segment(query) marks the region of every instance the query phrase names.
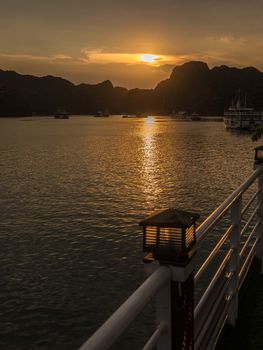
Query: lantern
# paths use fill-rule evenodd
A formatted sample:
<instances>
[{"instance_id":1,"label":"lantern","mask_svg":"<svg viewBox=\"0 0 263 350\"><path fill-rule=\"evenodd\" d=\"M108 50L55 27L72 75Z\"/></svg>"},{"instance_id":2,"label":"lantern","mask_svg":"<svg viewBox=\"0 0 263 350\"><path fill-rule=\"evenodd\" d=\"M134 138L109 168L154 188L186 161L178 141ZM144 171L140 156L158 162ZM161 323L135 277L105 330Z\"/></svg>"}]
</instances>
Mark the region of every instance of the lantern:
<instances>
[{"instance_id":1,"label":"lantern","mask_svg":"<svg viewBox=\"0 0 263 350\"><path fill-rule=\"evenodd\" d=\"M143 250L149 254L144 259L145 262L156 260L163 264L176 265L183 265L189 261L195 252L196 234L196 221L200 216L197 214L180 210L169 208L156 213L140 222L139 225L143 227Z\"/></svg>"}]
</instances>

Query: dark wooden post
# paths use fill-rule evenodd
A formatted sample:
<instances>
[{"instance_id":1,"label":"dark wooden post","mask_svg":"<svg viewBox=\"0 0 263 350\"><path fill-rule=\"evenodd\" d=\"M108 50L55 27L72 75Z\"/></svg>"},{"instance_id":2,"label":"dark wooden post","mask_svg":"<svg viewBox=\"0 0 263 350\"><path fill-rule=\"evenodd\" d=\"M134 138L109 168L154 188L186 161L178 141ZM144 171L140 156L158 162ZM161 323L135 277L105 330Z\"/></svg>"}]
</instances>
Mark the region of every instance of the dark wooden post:
<instances>
[{"instance_id":1,"label":"dark wooden post","mask_svg":"<svg viewBox=\"0 0 263 350\"><path fill-rule=\"evenodd\" d=\"M171 338L172 336L171 346L172 350L194 350L194 272L191 272L187 279L183 282L171 281Z\"/></svg>"}]
</instances>

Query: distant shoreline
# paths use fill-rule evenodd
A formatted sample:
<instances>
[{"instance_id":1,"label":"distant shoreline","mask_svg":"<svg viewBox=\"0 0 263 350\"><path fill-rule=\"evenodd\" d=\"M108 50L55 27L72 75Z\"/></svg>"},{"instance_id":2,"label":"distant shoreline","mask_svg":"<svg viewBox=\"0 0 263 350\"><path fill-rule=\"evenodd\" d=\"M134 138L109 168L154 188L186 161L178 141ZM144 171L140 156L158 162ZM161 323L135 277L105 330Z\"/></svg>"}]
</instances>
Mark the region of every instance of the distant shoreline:
<instances>
[{"instance_id":1,"label":"distant shoreline","mask_svg":"<svg viewBox=\"0 0 263 350\"><path fill-rule=\"evenodd\" d=\"M238 90L246 96L246 105L257 110L263 110L262 94L263 90L263 73L253 67L237 68L222 66L215 67L210 69L206 63L198 61L191 61L175 67L168 78L158 83L154 89L133 89L129 90L123 87L114 86L109 79L97 84L82 84L76 85L69 81L62 78L51 76L40 77L19 74L12 71L4 71L0 69L0 116L21 117L39 115L51 115L58 110L70 111L74 115L94 115L108 111L115 116L121 114L142 115L151 111L159 115L175 115L185 112L184 116L215 116L222 117Z\"/></svg>"},{"instance_id":2,"label":"distant shoreline","mask_svg":"<svg viewBox=\"0 0 263 350\"><path fill-rule=\"evenodd\" d=\"M166 118L173 121L182 122L212 122L210 121L217 122L223 122L223 117L221 116L200 116L199 119L191 119L190 117L182 118L178 118L168 115L154 115L150 114L147 116L150 116L158 118ZM54 115L34 115L36 116L28 115L20 115L22 116L16 115L18 116L0 116L0 119L17 119L30 118L24 121L38 120L39 118L43 119L45 118L54 119ZM72 114L71 117L94 117L93 115L89 114ZM135 117L128 117L123 119L142 119L139 117L133 116ZM111 116L123 118L121 114L113 114L115 115L111 115Z\"/></svg>"}]
</instances>

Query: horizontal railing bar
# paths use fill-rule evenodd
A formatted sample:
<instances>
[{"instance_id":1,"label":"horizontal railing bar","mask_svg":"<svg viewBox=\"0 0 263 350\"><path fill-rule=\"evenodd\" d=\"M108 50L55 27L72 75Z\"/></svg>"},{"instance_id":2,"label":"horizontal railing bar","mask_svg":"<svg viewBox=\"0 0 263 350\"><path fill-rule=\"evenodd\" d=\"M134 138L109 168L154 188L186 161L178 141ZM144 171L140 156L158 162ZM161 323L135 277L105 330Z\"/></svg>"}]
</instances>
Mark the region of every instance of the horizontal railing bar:
<instances>
[{"instance_id":1,"label":"horizontal railing bar","mask_svg":"<svg viewBox=\"0 0 263 350\"><path fill-rule=\"evenodd\" d=\"M169 281L171 277L171 273L169 267L161 266L147 279L143 283L111 316L80 348L79 350L104 350L108 349L129 325L137 316L156 293L165 283Z\"/></svg>"},{"instance_id":2,"label":"horizontal railing bar","mask_svg":"<svg viewBox=\"0 0 263 350\"><path fill-rule=\"evenodd\" d=\"M249 208L251 204L256 198L260 192L260 188L250 199L247 203L242 210L241 214L242 218L246 212Z\"/></svg>"},{"instance_id":3,"label":"horizontal railing bar","mask_svg":"<svg viewBox=\"0 0 263 350\"><path fill-rule=\"evenodd\" d=\"M209 341L207 349L213 350L216 346L224 326L227 320L227 314L229 303L230 302L228 302L222 311L216 326L214 330L213 336L210 339L210 343Z\"/></svg>"},{"instance_id":4,"label":"horizontal railing bar","mask_svg":"<svg viewBox=\"0 0 263 350\"><path fill-rule=\"evenodd\" d=\"M212 309L202 326L201 330L197 336L195 340L195 345L197 349L201 342L202 341L205 334L210 327L211 325L212 319L213 321L214 316L218 310L219 305L222 300L224 300L224 296L227 290L232 275L229 275L229 277L226 277L226 280L223 286L217 299L216 300Z\"/></svg>"},{"instance_id":5,"label":"horizontal railing bar","mask_svg":"<svg viewBox=\"0 0 263 350\"><path fill-rule=\"evenodd\" d=\"M238 290L240 291L241 288L244 282L249 271L249 268L255 256L255 252L253 252L253 253L250 257L250 261L249 265L247 265L245 270L243 272L243 276L240 278L239 283Z\"/></svg>"},{"instance_id":6,"label":"horizontal railing bar","mask_svg":"<svg viewBox=\"0 0 263 350\"><path fill-rule=\"evenodd\" d=\"M167 324L166 326L165 322L161 322L157 327L155 331L144 347L143 350L152 350L156 346L158 341L160 337L167 329Z\"/></svg>"},{"instance_id":7,"label":"horizontal railing bar","mask_svg":"<svg viewBox=\"0 0 263 350\"><path fill-rule=\"evenodd\" d=\"M259 207L258 205L252 213L250 217L245 225L241 231L240 234L242 236L244 235L247 229L251 223L251 222L254 218L257 213L257 212L259 208Z\"/></svg>"},{"instance_id":8,"label":"horizontal railing bar","mask_svg":"<svg viewBox=\"0 0 263 350\"><path fill-rule=\"evenodd\" d=\"M209 285L206 289L205 291L194 310L194 318L196 319L203 308L210 294L213 287L217 281L220 275L224 269L231 256L233 252L233 249L230 249L223 260L211 281Z\"/></svg>"},{"instance_id":9,"label":"horizontal railing bar","mask_svg":"<svg viewBox=\"0 0 263 350\"><path fill-rule=\"evenodd\" d=\"M196 231L198 241L202 240L207 232L210 231L219 220L227 211L236 199L246 191L255 180L261 173L263 171L263 167L258 167L251 175L248 179L241 184L219 207L213 212L211 213L209 217L200 224Z\"/></svg>"},{"instance_id":10,"label":"horizontal railing bar","mask_svg":"<svg viewBox=\"0 0 263 350\"><path fill-rule=\"evenodd\" d=\"M232 225L231 225L216 245L213 250L209 255L205 261L199 269L195 275L195 283L197 283L197 282L206 268L215 256L233 230L234 226Z\"/></svg>"},{"instance_id":11,"label":"horizontal railing bar","mask_svg":"<svg viewBox=\"0 0 263 350\"><path fill-rule=\"evenodd\" d=\"M255 249L257 244L259 240L259 238L257 237L246 259L241 268L238 276L239 280L239 289L240 289L244 281L250 266L253 259L256 253Z\"/></svg>"},{"instance_id":12,"label":"horizontal railing bar","mask_svg":"<svg viewBox=\"0 0 263 350\"><path fill-rule=\"evenodd\" d=\"M200 244L200 242L204 239L206 234L211 231L214 227L228 211L235 200L233 200L230 204L223 209L218 214L214 215L212 214L216 212L211 213L212 217L209 216L204 222L206 224L205 227L201 225L203 225L203 223L198 227L196 231L197 243ZM201 227L200 229L199 231L199 227ZM210 219L210 220L207 219L211 218Z\"/></svg>"},{"instance_id":13,"label":"horizontal railing bar","mask_svg":"<svg viewBox=\"0 0 263 350\"><path fill-rule=\"evenodd\" d=\"M254 235L260 224L260 219L256 224L248 237L241 250L239 254L239 255L241 258L244 252Z\"/></svg>"}]
</instances>

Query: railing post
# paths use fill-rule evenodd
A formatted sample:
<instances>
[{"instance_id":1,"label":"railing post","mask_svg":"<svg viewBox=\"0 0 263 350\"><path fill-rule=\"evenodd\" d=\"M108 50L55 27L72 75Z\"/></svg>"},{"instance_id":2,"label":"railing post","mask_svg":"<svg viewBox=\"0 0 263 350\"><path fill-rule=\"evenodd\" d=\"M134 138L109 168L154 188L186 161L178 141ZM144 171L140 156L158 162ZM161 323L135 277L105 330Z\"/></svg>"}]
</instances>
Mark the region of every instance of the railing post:
<instances>
[{"instance_id":1,"label":"railing post","mask_svg":"<svg viewBox=\"0 0 263 350\"><path fill-rule=\"evenodd\" d=\"M258 215L260 222L258 232L257 232L259 240L256 249L256 254L259 259L260 257L261 263L261 273L263 273L263 146L259 146L255 148L255 156L254 169L259 169L260 171L258 178L258 187L259 191L258 196Z\"/></svg>"},{"instance_id":2,"label":"railing post","mask_svg":"<svg viewBox=\"0 0 263 350\"><path fill-rule=\"evenodd\" d=\"M184 211L173 208L168 208L154 214L139 223L143 228L143 242L144 251L148 253L144 259L145 262L159 261L161 265L169 266L171 273L171 277L170 286L165 286L160 292L157 297L157 315L159 323L164 322L168 323L166 334L163 334L157 346L158 350L194 350L194 277L196 242L196 221L199 217L198 214Z\"/></svg>"},{"instance_id":3,"label":"railing post","mask_svg":"<svg viewBox=\"0 0 263 350\"><path fill-rule=\"evenodd\" d=\"M171 334L172 350L194 350L194 277L195 259L193 259L184 267L171 266L172 273L171 290Z\"/></svg>"},{"instance_id":4,"label":"railing post","mask_svg":"<svg viewBox=\"0 0 263 350\"><path fill-rule=\"evenodd\" d=\"M257 249L257 256L261 261L261 273L263 273L263 172L261 172L258 178L258 187L259 191L258 198L258 204L259 208L258 211L258 215L260 222L258 233L259 241ZM262 167L262 164L257 165Z\"/></svg>"},{"instance_id":5,"label":"railing post","mask_svg":"<svg viewBox=\"0 0 263 350\"><path fill-rule=\"evenodd\" d=\"M161 350L165 349L169 350L173 349L171 347L171 293L170 280L169 283L167 283L160 289L156 295L156 314L157 324L160 324L161 322L165 323L166 327L166 330L160 337L157 344L157 350Z\"/></svg>"},{"instance_id":6,"label":"railing post","mask_svg":"<svg viewBox=\"0 0 263 350\"><path fill-rule=\"evenodd\" d=\"M236 321L238 313L238 286L239 282L238 278L239 270L239 261L240 243L241 221L241 213L242 197L243 196L239 195L233 204L231 208L231 223L233 227L232 232L230 236L230 246L233 251L233 253L229 263L229 271L232 275L230 283L228 292L231 299L228 311L228 322L231 326L235 326Z\"/></svg>"},{"instance_id":7,"label":"railing post","mask_svg":"<svg viewBox=\"0 0 263 350\"><path fill-rule=\"evenodd\" d=\"M172 276L170 283L165 285L158 293L156 297L157 323L165 322L166 326L167 326L166 331L160 338L157 346L157 350L193 350L194 348L194 277L195 259L193 259L185 266L170 266Z\"/></svg>"}]
</instances>

